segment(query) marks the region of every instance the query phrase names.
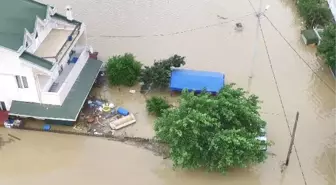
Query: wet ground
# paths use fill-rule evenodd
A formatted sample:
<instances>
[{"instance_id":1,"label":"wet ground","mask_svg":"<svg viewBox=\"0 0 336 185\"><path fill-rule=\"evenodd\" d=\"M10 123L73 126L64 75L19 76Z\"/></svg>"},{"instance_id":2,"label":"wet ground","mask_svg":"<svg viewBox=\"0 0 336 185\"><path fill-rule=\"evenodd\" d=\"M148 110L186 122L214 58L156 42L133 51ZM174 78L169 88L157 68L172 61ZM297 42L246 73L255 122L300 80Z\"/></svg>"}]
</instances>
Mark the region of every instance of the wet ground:
<instances>
[{"instance_id":1,"label":"wet ground","mask_svg":"<svg viewBox=\"0 0 336 185\"><path fill-rule=\"evenodd\" d=\"M0 151L0 184L26 184L30 182L35 185L44 184L139 184L158 185L162 184L187 185L207 184L212 185L220 184L241 185L331 185L335 183L335 83L327 68L319 63L314 53L315 49L302 44L300 37L301 21L296 18L291 0L269 0L270 9L265 13L270 21L263 17L261 23L268 51L268 55L261 34L259 35L256 58L253 68L254 75L250 84L250 91L260 96L264 102L262 106L262 116L268 123L268 137L276 143L268 150L276 156L271 156L266 162L252 169L231 171L227 176L197 172L173 171L169 161L156 156L145 150L101 139L22 131L0 129L5 138L8 131L22 140L5 144ZM236 82L240 87L248 88L256 35L256 18L253 14L253 7L258 8L258 0L235 0L126 0L43 0L56 6L60 12L64 12L64 7L69 4L73 7L74 17L86 23L88 28L88 40L99 52L100 60L107 60L110 55L132 52L145 64L150 65L156 59L166 58L174 54L186 56L187 62L186 68L224 72L228 82ZM114 89L103 91L105 96L135 113L138 121L135 125L125 130L132 135L143 137L153 136L152 123L154 119L146 114L144 103L146 98L138 94L129 93L130 88ZM295 143L296 148L293 152L289 167L281 175L280 166L286 156L290 138L290 134L297 110L300 114ZM240 21L245 29L241 32L234 32L234 24ZM292 50L295 49L302 59ZM279 34L272 24L279 30Z\"/></svg>"}]
</instances>

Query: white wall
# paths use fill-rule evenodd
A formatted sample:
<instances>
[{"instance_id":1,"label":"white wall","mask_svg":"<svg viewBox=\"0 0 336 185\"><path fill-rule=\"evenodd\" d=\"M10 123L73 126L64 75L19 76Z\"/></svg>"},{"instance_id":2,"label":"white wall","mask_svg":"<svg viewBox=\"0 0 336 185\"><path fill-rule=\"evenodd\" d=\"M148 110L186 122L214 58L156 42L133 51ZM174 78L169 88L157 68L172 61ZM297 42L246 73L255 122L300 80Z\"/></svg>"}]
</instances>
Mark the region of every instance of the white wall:
<instances>
[{"instance_id":1,"label":"white wall","mask_svg":"<svg viewBox=\"0 0 336 185\"><path fill-rule=\"evenodd\" d=\"M30 102L39 102L35 81L33 74L32 68L24 65L17 52L0 47L0 101L5 101L7 109L10 109L11 101L14 100ZM23 89L18 88L16 82L15 75L24 76L27 78L28 84L28 88L21 88Z\"/></svg>"},{"instance_id":2,"label":"white wall","mask_svg":"<svg viewBox=\"0 0 336 185\"><path fill-rule=\"evenodd\" d=\"M0 74L0 84L1 82L0 89L0 101L6 102L5 103L7 110L9 110L11 105L12 99L16 99L17 96L18 98L19 93L17 90L16 81L15 83L15 78L11 75Z\"/></svg>"},{"instance_id":3,"label":"white wall","mask_svg":"<svg viewBox=\"0 0 336 185\"><path fill-rule=\"evenodd\" d=\"M0 46L0 74L15 74L16 70L16 69L20 68L19 55L17 52L4 48ZM1 84L1 80L0 82Z\"/></svg>"}]
</instances>

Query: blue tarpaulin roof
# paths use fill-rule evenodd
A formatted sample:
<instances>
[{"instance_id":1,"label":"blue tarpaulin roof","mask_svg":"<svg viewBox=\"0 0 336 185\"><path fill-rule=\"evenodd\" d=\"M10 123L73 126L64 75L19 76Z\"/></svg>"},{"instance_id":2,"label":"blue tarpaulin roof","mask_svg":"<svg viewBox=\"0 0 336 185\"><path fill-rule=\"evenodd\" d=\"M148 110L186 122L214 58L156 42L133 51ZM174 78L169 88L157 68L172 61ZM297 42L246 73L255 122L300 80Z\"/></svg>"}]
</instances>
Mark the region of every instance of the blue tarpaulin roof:
<instances>
[{"instance_id":1,"label":"blue tarpaulin roof","mask_svg":"<svg viewBox=\"0 0 336 185\"><path fill-rule=\"evenodd\" d=\"M194 91L199 92L203 90L204 88L208 92L214 93L218 93L220 89L224 86L224 78L225 78L224 74L216 72L196 71L192 70L180 69L174 69L171 74L170 89L173 91L182 91L183 89L187 89L190 91Z\"/></svg>"}]
</instances>

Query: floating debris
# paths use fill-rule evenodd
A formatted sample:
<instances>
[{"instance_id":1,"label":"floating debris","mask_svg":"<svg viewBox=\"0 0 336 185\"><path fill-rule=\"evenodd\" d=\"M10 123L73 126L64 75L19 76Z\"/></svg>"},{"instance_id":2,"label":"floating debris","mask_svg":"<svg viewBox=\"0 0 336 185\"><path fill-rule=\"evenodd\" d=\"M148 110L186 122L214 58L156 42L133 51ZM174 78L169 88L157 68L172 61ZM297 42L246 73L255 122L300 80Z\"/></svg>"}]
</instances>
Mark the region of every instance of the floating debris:
<instances>
[{"instance_id":1,"label":"floating debris","mask_svg":"<svg viewBox=\"0 0 336 185\"><path fill-rule=\"evenodd\" d=\"M9 134L7 135L18 140L22 140L21 139L11 134Z\"/></svg>"},{"instance_id":2,"label":"floating debris","mask_svg":"<svg viewBox=\"0 0 336 185\"><path fill-rule=\"evenodd\" d=\"M217 18L225 20L228 18L226 17L222 17L224 16L217 15Z\"/></svg>"},{"instance_id":3,"label":"floating debris","mask_svg":"<svg viewBox=\"0 0 336 185\"><path fill-rule=\"evenodd\" d=\"M236 23L236 25L235 30L238 31L242 31L243 30L243 26L242 23Z\"/></svg>"}]
</instances>

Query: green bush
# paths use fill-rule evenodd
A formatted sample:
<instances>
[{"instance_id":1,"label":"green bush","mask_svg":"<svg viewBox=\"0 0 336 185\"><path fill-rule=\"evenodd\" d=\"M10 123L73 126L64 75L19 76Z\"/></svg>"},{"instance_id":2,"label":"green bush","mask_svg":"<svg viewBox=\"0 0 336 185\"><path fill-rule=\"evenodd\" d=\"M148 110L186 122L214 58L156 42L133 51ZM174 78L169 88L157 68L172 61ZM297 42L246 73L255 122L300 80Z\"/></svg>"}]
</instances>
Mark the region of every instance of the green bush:
<instances>
[{"instance_id":1,"label":"green bush","mask_svg":"<svg viewBox=\"0 0 336 185\"><path fill-rule=\"evenodd\" d=\"M264 134L262 130L265 126L266 122L262 120L258 110L260 109L258 97L254 95L248 95L242 88L236 88L231 84L227 85L215 96L204 92L198 95L191 92L183 91L180 100L179 107L169 109L162 114L155 122L155 132L158 139L168 144L170 148L170 157L176 167L191 169L202 168L211 171L216 171L224 173L230 168L239 167L245 167L265 161L267 157L266 152L260 149L271 143L261 141L255 138Z\"/></svg>"},{"instance_id":2,"label":"green bush","mask_svg":"<svg viewBox=\"0 0 336 185\"><path fill-rule=\"evenodd\" d=\"M155 96L147 100L146 101L146 107L148 112L151 113L155 114L157 116L161 116L163 112L169 108L169 104L168 103L164 98L160 97L157 97Z\"/></svg>"},{"instance_id":3,"label":"green bush","mask_svg":"<svg viewBox=\"0 0 336 185\"><path fill-rule=\"evenodd\" d=\"M321 36L322 39L320 44L318 47L318 54L323 57L328 65L335 71L336 63L336 28L335 24L331 23L330 25L326 26Z\"/></svg>"},{"instance_id":4,"label":"green bush","mask_svg":"<svg viewBox=\"0 0 336 185\"><path fill-rule=\"evenodd\" d=\"M178 55L174 55L174 56L164 60L155 61L153 65L149 67L150 66L145 66L141 73L140 80L140 81L144 83L145 86L150 86L153 88L167 88L169 84L170 80L171 70L172 72L173 67L177 68L182 66L185 65L185 60L184 62L185 57L182 57Z\"/></svg>"},{"instance_id":5,"label":"green bush","mask_svg":"<svg viewBox=\"0 0 336 185\"><path fill-rule=\"evenodd\" d=\"M124 55L113 56L113 57L109 59L106 67L106 71L108 79L111 85L120 85L133 86L137 82L140 75L141 71L142 64L138 61L136 61L134 55L133 55L129 53L125 53Z\"/></svg>"},{"instance_id":6,"label":"green bush","mask_svg":"<svg viewBox=\"0 0 336 185\"><path fill-rule=\"evenodd\" d=\"M325 0L298 0L297 4L299 12L301 16L304 20L307 27L307 28L311 28L318 25L323 26L327 25L328 24L332 21L333 17L331 12Z\"/></svg>"}]
</instances>

